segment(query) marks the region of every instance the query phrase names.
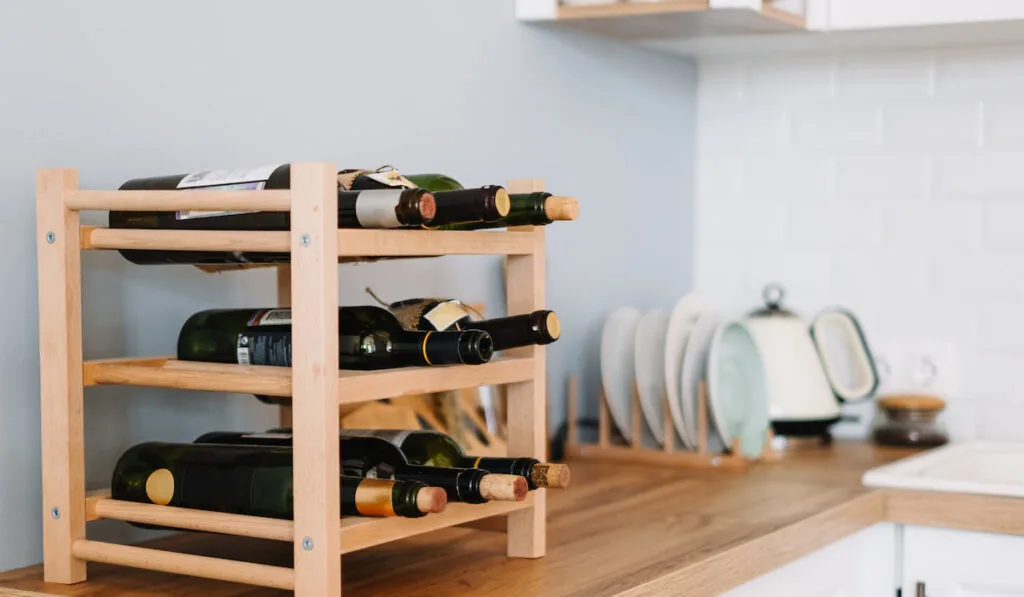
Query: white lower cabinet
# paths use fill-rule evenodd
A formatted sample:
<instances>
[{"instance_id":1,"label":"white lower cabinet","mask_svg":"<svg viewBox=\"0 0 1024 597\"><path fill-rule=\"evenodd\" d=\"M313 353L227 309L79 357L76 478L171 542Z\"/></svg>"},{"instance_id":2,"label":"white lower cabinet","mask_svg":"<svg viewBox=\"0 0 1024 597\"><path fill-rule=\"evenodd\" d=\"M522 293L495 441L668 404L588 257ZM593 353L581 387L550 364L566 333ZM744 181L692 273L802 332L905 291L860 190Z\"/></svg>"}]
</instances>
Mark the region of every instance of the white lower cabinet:
<instances>
[{"instance_id":1,"label":"white lower cabinet","mask_svg":"<svg viewBox=\"0 0 1024 597\"><path fill-rule=\"evenodd\" d=\"M904 597L916 597L916 583L924 583L926 597L1007 597L1024 596L1024 537L932 528L907 526L904 530L902 572Z\"/></svg>"},{"instance_id":2,"label":"white lower cabinet","mask_svg":"<svg viewBox=\"0 0 1024 597\"><path fill-rule=\"evenodd\" d=\"M896 531L894 525L885 523L865 529L730 591L724 597L890 597L895 595Z\"/></svg>"}]
</instances>

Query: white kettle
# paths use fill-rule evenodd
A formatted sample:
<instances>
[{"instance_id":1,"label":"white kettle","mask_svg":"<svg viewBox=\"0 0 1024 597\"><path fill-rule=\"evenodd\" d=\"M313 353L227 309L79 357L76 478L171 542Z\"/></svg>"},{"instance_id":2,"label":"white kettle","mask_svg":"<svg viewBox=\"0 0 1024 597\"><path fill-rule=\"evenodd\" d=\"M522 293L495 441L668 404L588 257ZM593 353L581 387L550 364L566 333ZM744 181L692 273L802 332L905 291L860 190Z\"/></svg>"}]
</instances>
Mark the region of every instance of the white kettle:
<instances>
[{"instance_id":1,"label":"white kettle","mask_svg":"<svg viewBox=\"0 0 1024 597\"><path fill-rule=\"evenodd\" d=\"M877 388L879 380L872 356L857 319L848 310L837 308L827 309L816 316L809 328L800 317L782 307L784 289L779 284L769 284L764 290L765 306L751 313L745 321L759 348L764 364L770 415L774 433L786 436L824 436L840 416L839 402L857 401L871 396Z\"/></svg>"}]
</instances>

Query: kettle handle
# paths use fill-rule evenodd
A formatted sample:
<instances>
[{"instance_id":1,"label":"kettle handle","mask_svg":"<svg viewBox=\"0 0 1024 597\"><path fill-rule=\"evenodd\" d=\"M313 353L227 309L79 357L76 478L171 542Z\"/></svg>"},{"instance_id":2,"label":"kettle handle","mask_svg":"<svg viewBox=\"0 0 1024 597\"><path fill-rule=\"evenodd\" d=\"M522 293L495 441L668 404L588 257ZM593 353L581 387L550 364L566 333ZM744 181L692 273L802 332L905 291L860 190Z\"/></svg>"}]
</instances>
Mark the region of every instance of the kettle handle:
<instances>
[{"instance_id":1,"label":"kettle handle","mask_svg":"<svg viewBox=\"0 0 1024 597\"><path fill-rule=\"evenodd\" d=\"M843 402L858 401L873 395L880 382L875 362L860 325L855 316L846 309L836 308L820 312L811 325L810 332L827 378L837 399ZM840 364L844 359L848 364L848 383L844 381Z\"/></svg>"}]
</instances>

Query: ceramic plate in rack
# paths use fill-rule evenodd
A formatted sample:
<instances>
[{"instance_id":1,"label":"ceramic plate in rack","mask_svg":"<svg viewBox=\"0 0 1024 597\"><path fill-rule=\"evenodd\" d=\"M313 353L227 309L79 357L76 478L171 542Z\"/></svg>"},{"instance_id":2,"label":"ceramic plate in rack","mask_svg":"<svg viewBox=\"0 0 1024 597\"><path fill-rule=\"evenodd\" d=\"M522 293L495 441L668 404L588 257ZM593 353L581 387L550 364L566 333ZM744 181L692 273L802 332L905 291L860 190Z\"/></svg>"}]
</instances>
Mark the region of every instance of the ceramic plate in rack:
<instances>
[{"instance_id":1,"label":"ceramic plate in rack","mask_svg":"<svg viewBox=\"0 0 1024 597\"><path fill-rule=\"evenodd\" d=\"M687 436L693 441L686 446L695 450L698 446L698 405L700 384L705 378L711 346L716 332L722 323L722 317L717 312L709 310L700 314L688 337L684 353L680 381L682 414ZM715 429L712 419L708 413L707 437L707 447L710 452L721 452L726 446Z\"/></svg>"},{"instance_id":2,"label":"ceramic plate in rack","mask_svg":"<svg viewBox=\"0 0 1024 597\"><path fill-rule=\"evenodd\" d=\"M664 426L665 416L664 406L665 394L664 355L669 316L668 312L661 310L652 310L643 315L638 322L634 354L635 359L636 381L643 415L650 430L659 445L663 445L665 440Z\"/></svg>"},{"instance_id":3,"label":"ceramic plate in rack","mask_svg":"<svg viewBox=\"0 0 1024 597\"><path fill-rule=\"evenodd\" d=\"M680 383L685 347L692 327L701 313L710 307L705 300L695 293L691 292L681 298L672 311L667 329L665 347L665 381L667 397L675 429L685 446L696 446L696 438L689 438L686 432L681 404Z\"/></svg>"},{"instance_id":4,"label":"ceramic plate in rack","mask_svg":"<svg viewBox=\"0 0 1024 597\"><path fill-rule=\"evenodd\" d=\"M634 379L634 344L640 312L631 307L619 307L607 319L603 329L601 345L601 375L604 392L611 416L620 433L627 441L631 440L632 408L631 402Z\"/></svg>"},{"instance_id":5,"label":"ceramic plate in rack","mask_svg":"<svg viewBox=\"0 0 1024 597\"><path fill-rule=\"evenodd\" d=\"M732 321L719 326L711 346L707 370L710 412L723 441L730 446L735 439L739 441L740 454L748 458L757 458L764 446L769 425L767 388L761 355L751 334L743 323Z\"/></svg>"}]
</instances>

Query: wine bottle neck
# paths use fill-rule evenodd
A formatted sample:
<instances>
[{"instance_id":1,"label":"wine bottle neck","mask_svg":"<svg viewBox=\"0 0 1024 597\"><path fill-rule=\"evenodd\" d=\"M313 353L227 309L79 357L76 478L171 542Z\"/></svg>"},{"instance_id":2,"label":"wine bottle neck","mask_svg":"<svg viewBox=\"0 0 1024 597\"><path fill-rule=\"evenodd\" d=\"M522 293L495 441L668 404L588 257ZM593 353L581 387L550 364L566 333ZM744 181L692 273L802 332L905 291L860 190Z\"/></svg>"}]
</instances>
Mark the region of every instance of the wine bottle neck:
<instances>
[{"instance_id":1,"label":"wine bottle neck","mask_svg":"<svg viewBox=\"0 0 1024 597\"><path fill-rule=\"evenodd\" d=\"M486 331L491 335L494 345L494 350L500 351L518 347L534 345L544 345L556 341L560 334L560 323L556 314L551 311L541 310L528 314L470 322L466 327Z\"/></svg>"}]
</instances>

